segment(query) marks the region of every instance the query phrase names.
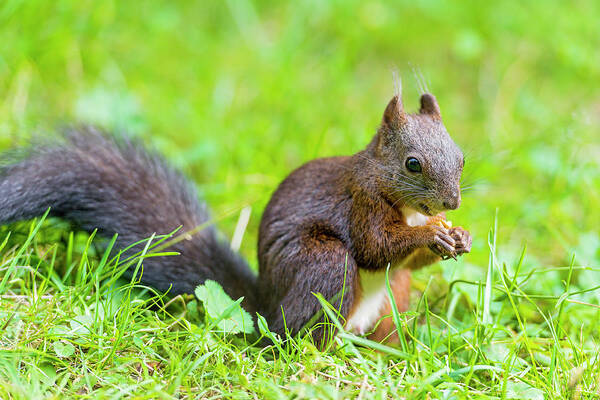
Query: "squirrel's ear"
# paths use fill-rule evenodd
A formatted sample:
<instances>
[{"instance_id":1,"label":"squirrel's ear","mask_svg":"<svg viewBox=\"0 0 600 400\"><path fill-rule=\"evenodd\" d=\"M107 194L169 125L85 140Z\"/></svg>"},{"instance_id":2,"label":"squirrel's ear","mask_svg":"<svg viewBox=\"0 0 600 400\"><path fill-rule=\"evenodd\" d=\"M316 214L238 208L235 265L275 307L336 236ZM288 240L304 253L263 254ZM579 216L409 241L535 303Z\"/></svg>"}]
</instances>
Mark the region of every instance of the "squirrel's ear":
<instances>
[{"instance_id":1,"label":"squirrel's ear","mask_svg":"<svg viewBox=\"0 0 600 400\"><path fill-rule=\"evenodd\" d=\"M396 130L406 123L407 117L404 111L402 101L399 95L395 95L390 101L385 109L382 121L382 125L386 126L392 130Z\"/></svg>"},{"instance_id":2,"label":"squirrel's ear","mask_svg":"<svg viewBox=\"0 0 600 400\"><path fill-rule=\"evenodd\" d=\"M436 99L434 95L426 93L421 96L420 101L421 106L419 110L420 114L426 114L430 115L433 119L441 120L441 114L439 106Z\"/></svg>"}]
</instances>

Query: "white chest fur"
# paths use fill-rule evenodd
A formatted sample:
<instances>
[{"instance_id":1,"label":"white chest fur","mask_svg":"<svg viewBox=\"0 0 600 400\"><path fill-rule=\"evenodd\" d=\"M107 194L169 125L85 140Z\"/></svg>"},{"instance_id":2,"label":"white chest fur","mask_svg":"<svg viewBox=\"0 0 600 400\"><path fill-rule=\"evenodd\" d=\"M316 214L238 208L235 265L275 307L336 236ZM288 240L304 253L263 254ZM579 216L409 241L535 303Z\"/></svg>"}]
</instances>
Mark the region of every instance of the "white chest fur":
<instances>
[{"instance_id":1,"label":"white chest fur","mask_svg":"<svg viewBox=\"0 0 600 400\"><path fill-rule=\"evenodd\" d=\"M363 334L371 330L379 319L387 302L388 296L385 281L385 269L377 272L372 272L361 270L359 272L360 282L362 290L358 305L355 307L354 311L347 322L346 329L357 334ZM419 226L424 225L427 221L428 217L410 208L404 208L402 211L408 226ZM401 268L403 264L396 266L390 271L389 278L392 279L392 271Z\"/></svg>"},{"instance_id":2,"label":"white chest fur","mask_svg":"<svg viewBox=\"0 0 600 400\"><path fill-rule=\"evenodd\" d=\"M409 208L402 208L402 212L405 217L406 224L410 226L420 226L425 225L429 217L414 210Z\"/></svg>"}]
</instances>

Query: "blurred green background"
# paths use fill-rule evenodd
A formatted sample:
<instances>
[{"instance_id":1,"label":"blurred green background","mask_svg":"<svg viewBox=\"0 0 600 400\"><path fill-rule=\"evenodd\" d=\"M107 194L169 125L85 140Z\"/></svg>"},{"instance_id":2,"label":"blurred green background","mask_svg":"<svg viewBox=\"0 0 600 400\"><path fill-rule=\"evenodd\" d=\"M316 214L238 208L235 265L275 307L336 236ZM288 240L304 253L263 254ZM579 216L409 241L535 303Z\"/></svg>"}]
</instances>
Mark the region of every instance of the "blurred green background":
<instances>
[{"instance_id":1,"label":"blurred green background","mask_svg":"<svg viewBox=\"0 0 600 400\"><path fill-rule=\"evenodd\" d=\"M476 186L464 196L462 208L448 217L471 230L475 238L473 253L462 260L455 274L483 275L488 257L487 236L498 210L499 257L511 266L526 243L528 264L564 266L575 251L577 264L600 265L600 167L600 2L594 0L529 2L448 2L425 0L406 2L360 1L207 1L121 2L4 0L0 5L0 149L23 143L33 134L55 131L63 124L85 122L141 136L195 180L217 217L249 203L253 213L241 250L255 266L257 228L262 211L276 185L293 169L315 157L355 153L365 147L376 130L384 108L393 93L392 70L397 67L403 80L405 105L408 110L417 109L418 89L413 70L418 70L439 100L446 126L467 155L466 181ZM218 222L229 238L236 222L235 214ZM588 271L578 279L600 281L596 274Z\"/></svg>"}]
</instances>

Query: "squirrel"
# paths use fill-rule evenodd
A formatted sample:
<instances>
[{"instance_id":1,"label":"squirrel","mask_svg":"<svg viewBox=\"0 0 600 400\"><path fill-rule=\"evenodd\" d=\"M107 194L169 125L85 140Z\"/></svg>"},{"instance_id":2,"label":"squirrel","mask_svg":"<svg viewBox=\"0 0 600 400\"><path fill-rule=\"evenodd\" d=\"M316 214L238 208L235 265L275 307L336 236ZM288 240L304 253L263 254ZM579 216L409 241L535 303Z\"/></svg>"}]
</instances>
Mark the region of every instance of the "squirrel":
<instances>
[{"instance_id":1,"label":"squirrel","mask_svg":"<svg viewBox=\"0 0 600 400\"><path fill-rule=\"evenodd\" d=\"M114 136L90 127L81 127L64 133L65 140L49 146L31 146L20 159L7 162L0 169L0 224L35 218L50 210L50 215L72 222L79 228L109 238L118 233L116 246L122 248L154 234L167 234L180 227L184 233L202 225L208 226L169 248L180 255L151 257L144 260L141 283L172 294L193 293L196 286L209 279L219 282L227 294L234 299L244 297L242 304L247 311L263 315L272 331L280 334L300 332L322 308L314 293L331 300L345 321L347 330L378 340L397 340L385 280L386 267L391 264L389 280L399 311L407 311L410 288L410 271L471 250L471 234L461 227L446 228L433 222L447 211L458 208L461 200L460 179L464 163L463 154L446 131L435 96L428 93L421 94L418 113L406 113L398 92L386 106L380 126L368 146L354 155L317 159L304 164L290 174L276 189L264 211L259 229L258 250L259 271L257 276L244 260L223 241L212 223L206 205L199 201L194 186L159 156L131 138ZM311 330L317 343L327 342L325 329L321 325Z\"/></svg>"}]
</instances>

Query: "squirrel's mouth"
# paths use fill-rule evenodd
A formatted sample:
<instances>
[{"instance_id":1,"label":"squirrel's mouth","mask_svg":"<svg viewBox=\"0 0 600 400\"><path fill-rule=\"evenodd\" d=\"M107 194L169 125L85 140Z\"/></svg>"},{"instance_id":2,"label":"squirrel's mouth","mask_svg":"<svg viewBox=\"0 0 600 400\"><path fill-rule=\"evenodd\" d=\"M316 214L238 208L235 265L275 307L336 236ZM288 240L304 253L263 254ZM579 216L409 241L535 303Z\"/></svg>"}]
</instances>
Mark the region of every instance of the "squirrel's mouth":
<instances>
[{"instance_id":1,"label":"squirrel's mouth","mask_svg":"<svg viewBox=\"0 0 600 400\"><path fill-rule=\"evenodd\" d=\"M427 205L423 203L419 203L419 206L423 212L427 215L432 216L433 214L431 210Z\"/></svg>"}]
</instances>

